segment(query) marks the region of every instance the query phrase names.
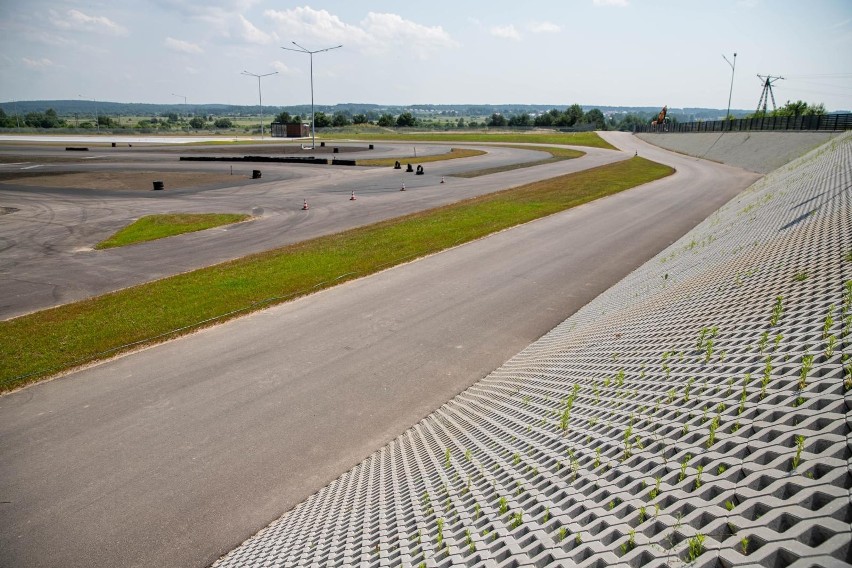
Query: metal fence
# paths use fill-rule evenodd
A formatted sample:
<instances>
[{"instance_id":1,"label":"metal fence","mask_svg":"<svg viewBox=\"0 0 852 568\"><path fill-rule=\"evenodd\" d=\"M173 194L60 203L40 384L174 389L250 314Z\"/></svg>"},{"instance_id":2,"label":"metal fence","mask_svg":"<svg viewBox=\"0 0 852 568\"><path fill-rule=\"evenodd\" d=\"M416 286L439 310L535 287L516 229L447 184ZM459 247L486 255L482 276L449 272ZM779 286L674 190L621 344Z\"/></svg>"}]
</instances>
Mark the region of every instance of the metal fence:
<instances>
[{"instance_id":1,"label":"metal fence","mask_svg":"<svg viewBox=\"0 0 852 568\"><path fill-rule=\"evenodd\" d=\"M771 116L759 118L752 118L655 125L639 125L635 127L634 132L711 132L760 131L782 131L801 130L816 131L820 130L833 131L852 129L852 114L835 114L804 116Z\"/></svg>"}]
</instances>

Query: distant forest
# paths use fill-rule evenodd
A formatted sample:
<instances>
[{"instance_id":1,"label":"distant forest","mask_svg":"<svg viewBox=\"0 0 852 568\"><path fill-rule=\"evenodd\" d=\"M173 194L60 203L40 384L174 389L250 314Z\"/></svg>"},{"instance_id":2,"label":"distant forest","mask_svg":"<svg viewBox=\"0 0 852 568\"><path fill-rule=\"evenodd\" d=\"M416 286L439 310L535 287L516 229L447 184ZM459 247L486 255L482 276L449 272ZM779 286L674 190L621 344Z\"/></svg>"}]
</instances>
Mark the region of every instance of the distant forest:
<instances>
[{"instance_id":1,"label":"distant forest","mask_svg":"<svg viewBox=\"0 0 852 568\"><path fill-rule=\"evenodd\" d=\"M430 129L446 129L497 127L506 128L527 128L542 127L571 130L613 129L631 130L635 124L646 124L655 118L661 108L651 107L600 106L574 104L569 106L509 104L497 105L472 105L468 104L387 106L356 103L330 105L317 105L315 117L316 128L343 127L350 125L369 124L385 127L408 127ZM232 131L254 132L260 128L261 107L217 104L168 104L122 103L75 99L70 100L18 101L0 104L0 128L21 130L50 129L87 130L91 129L128 130L155 132L204 130L225 132ZM273 122L310 121L310 105L263 106L264 128ZM692 108L668 108L668 119L673 122L684 122L721 119L726 112L722 109ZM731 116L742 117L753 111L731 110Z\"/></svg>"}]
</instances>

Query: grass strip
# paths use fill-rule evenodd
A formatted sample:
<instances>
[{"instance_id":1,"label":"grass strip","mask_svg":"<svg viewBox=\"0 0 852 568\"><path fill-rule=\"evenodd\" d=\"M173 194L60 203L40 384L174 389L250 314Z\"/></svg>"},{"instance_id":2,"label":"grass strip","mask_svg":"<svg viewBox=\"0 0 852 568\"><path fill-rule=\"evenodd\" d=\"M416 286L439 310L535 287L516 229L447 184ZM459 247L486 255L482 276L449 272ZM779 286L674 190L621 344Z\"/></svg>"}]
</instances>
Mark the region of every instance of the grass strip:
<instances>
[{"instance_id":1,"label":"grass strip","mask_svg":"<svg viewBox=\"0 0 852 568\"><path fill-rule=\"evenodd\" d=\"M520 132L516 133L502 132L489 133L471 132L443 132L401 133L392 131L366 132L359 130L354 130L350 132L337 132L323 133L322 138L326 140L335 139L408 141L461 142L502 142L526 144L550 144L584 146L615 150L617 149L604 140L594 132L574 132L568 133L546 132Z\"/></svg>"},{"instance_id":2,"label":"grass strip","mask_svg":"<svg viewBox=\"0 0 852 568\"><path fill-rule=\"evenodd\" d=\"M144 344L155 343L219 321L381 270L392 265L422 256L670 175L674 169L636 157L623 161L461 201L457 203L310 240L96 297L0 322L0 391L6 391L44 376Z\"/></svg>"},{"instance_id":3,"label":"grass strip","mask_svg":"<svg viewBox=\"0 0 852 568\"><path fill-rule=\"evenodd\" d=\"M94 249L104 249L125 246L136 243L150 241L186 233L198 231L247 220L252 216L245 214L209 214L161 214L144 216L95 246Z\"/></svg>"},{"instance_id":4,"label":"grass strip","mask_svg":"<svg viewBox=\"0 0 852 568\"><path fill-rule=\"evenodd\" d=\"M505 146L506 147L528 150L541 151L550 153L552 157L530 162L511 164L453 174L453 177L468 178L472 178L491 174L537 166L554 162L577 158L586 154L581 151L566 148L517 145Z\"/></svg>"},{"instance_id":5,"label":"grass strip","mask_svg":"<svg viewBox=\"0 0 852 568\"><path fill-rule=\"evenodd\" d=\"M396 161L403 163L409 162L418 163L418 164L432 162L463 158L486 154L487 152L481 150L457 148L451 148L449 153L433 155L392 158L371 159L359 160L355 161L357 166L372 166L389 167L394 166Z\"/></svg>"}]
</instances>

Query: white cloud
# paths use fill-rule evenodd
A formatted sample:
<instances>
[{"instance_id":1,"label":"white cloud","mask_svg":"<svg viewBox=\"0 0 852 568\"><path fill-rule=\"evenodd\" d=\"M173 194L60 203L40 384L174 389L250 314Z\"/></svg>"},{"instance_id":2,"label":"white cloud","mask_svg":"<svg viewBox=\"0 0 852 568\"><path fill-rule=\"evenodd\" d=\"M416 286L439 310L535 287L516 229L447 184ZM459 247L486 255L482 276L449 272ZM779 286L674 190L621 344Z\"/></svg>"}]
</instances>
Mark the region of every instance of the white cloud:
<instances>
[{"instance_id":1,"label":"white cloud","mask_svg":"<svg viewBox=\"0 0 852 568\"><path fill-rule=\"evenodd\" d=\"M280 74L285 75L289 75L298 74L298 70L292 69L282 62L278 61L274 61L271 63L271 67Z\"/></svg>"},{"instance_id":2,"label":"white cloud","mask_svg":"<svg viewBox=\"0 0 852 568\"><path fill-rule=\"evenodd\" d=\"M333 43L341 43L345 40L349 44L362 45L371 43L371 39L363 29L346 23L336 16L325 10L315 10L306 6L281 11L271 10L265 11L264 15L276 22L282 35L287 38L300 39L305 36L315 40Z\"/></svg>"},{"instance_id":3,"label":"white cloud","mask_svg":"<svg viewBox=\"0 0 852 568\"><path fill-rule=\"evenodd\" d=\"M561 27L551 22L543 21L545 22L532 22L527 25L527 30L533 33L557 33L561 31Z\"/></svg>"},{"instance_id":4,"label":"white cloud","mask_svg":"<svg viewBox=\"0 0 852 568\"><path fill-rule=\"evenodd\" d=\"M123 36L129 34L126 28L104 16L91 16L75 9L70 9L65 15L61 15L54 11L50 11L50 19L54 26L60 29L79 31L103 33L118 36Z\"/></svg>"},{"instance_id":5,"label":"white cloud","mask_svg":"<svg viewBox=\"0 0 852 568\"><path fill-rule=\"evenodd\" d=\"M375 53L403 49L411 50L424 59L429 52L436 49L457 47L458 43L440 26L425 26L403 18L397 14L369 12L358 25L346 23L337 16L325 10L316 10L306 6L285 10L267 10L264 15L268 18L276 22L280 36L291 40L305 41L303 38L329 45L340 44L351 46Z\"/></svg>"},{"instance_id":6,"label":"white cloud","mask_svg":"<svg viewBox=\"0 0 852 568\"><path fill-rule=\"evenodd\" d=\"M200 70L194 67L188 66L186 66L185 69L186 72L191 75L198 75L202 72Z\"/></svg>"},{"instance_id":7,"label":"white cloud","mask_svg":"<svg viewBox=\"0 0 852 568\"><path fill-rule=\"evenodd\" d=\"M26 57L22 57L22 62L27 66L31 68L42 68L54 66L54 64L51 60L46 58L36 59L31 59Z\"/></svg>"},{"instance_id":8,"label":"white cloud","mask_svg":"<svg viewBox=\"0 0 852 568\"><path fill-rule=\"evenodd\" d=\"M450 48L458 45L441 26L428 27L405 19L398 15L387 13L376 13L370 12L361 23L366 32L378 41L384 43L392 43L396 45L409 45L418 50L426 50L434 48Z\"/></svg>"},{"instance_id":9,"label":"white cloud","mask_svg":"<svg viewBox=\"0 0 852 568\"><path fill-rule=\"evenodd\" d=\"M168 36L164 42L166 47L174 51L191 54L199 54L203 53L203 49L198 45L187 41L176 39Z\"/></svg>"},{"instance_id":10,"label":"white cloud","mask_svg":"<svg viewBox=\"0 0 852 568\"><path fill-rule=\"evenodd\" d=\"M599 6L617 6L624 7L629 4L628 0L593 0L594 5Z\"/></svg>"},{"instance_id":11,"label":"white cloud","mask_svg":"<svg viewBox=\"0 0 852 568\"><path fill-rule=\"evenodd\" d=\"M238 15L241 26L239 37L246 42L261 45L267 45L279 42L278 41L277 35L264 32L259 29L241 14Z\"/></svg>"},{"instance_id":12,"label":"white cloud","mask_svg":"<svg viewBox=\"0 0 852 568\"><path fill-rule=\"evenodd\" d=\"M492 27L489 31L493 36L505 39L510 39L516 41L520 41L521 37L515 26L511 24L506 26L496 26Z\"/></svg>"}]
</instances>

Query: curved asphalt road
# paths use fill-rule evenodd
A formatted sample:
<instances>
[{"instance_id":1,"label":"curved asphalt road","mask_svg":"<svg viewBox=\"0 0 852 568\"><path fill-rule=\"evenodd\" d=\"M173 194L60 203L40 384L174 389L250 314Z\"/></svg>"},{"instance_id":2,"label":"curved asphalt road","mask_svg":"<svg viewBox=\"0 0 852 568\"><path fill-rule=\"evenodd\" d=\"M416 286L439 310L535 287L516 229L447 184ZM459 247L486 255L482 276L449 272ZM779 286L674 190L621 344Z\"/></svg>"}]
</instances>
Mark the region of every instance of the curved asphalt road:
<instances>
[{"instance_id":1,"label":"curved asphalt road","mask_svg":"<svg viewBox=\"0 0 852 568\"><path fill-rule=\"evenodd\" d=\"M164 192L49 189L0 182L0 205L19 209L16 213L0 216L0 320L77 300L311 238L522 184L624 159L623 153L584 147L586 157L471 179L447 177L444 185L440 178L457 172L542 159L550 154L489 145L484 156L425 164L426 175L418 176L389 168L364 168L278 164L233 164L241 180L226 187L168 190ZM133 220L148 214L174 212L234 212L258 215L254 221L131 246L99 251L91 248ZM155 148L138 151L120 150L103 154L107 163L47 164L30 172L175 169L228 172L231 164L177 162L178 153ZM412 145L377 144L375 151L339 155L344 158L354 158L411 155ZM418 154L448 152L451 145L418 144ZM264 176L260 181L246 179L252 168L261 168ZM236 146L227 155L251 154L255 148ZM302 212L303 198L308 200L311 209ZM0 165L0 172L19 166ZM348 200L354 189L357 201ZM398 191L404 182L407 192ZM193 154L189 148L179 154Z\"/></svg>"},{"instance_id":2,"label":"curved asphalt road","mask_svg":"<svg viewBox=\"0 0 852 568\"><path fill-rule=\"evenodd\" d=\"M0 398L0 565L6 566L205 566L380 447L464 388L484 376L680 236L758 178L756 174L655 149L627 135L607 134L617 145L678 168L677 175L399 267L42 384Z\"/></svg>"}]
</instances>

